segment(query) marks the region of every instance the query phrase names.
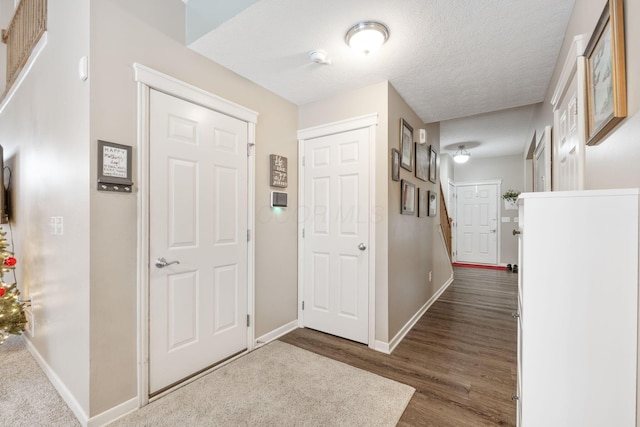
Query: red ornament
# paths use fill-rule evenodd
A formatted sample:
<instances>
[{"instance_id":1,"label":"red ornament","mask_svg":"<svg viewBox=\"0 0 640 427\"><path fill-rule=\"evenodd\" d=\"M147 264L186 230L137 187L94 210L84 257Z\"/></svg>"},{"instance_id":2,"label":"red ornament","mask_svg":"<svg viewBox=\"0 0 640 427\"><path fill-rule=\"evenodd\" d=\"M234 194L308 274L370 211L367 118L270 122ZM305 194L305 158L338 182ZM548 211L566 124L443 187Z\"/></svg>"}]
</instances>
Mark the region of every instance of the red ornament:
<instances>
[{"instance_id":1,"label":"red ornament","mask_svg":"<svg viewBox=\"0 0 640 427\"><path fill-rule=\"evenodd\" d=\"M10 267L14 266L17 262L17 259L13 257L7 257L9 258L5 258L3 263L4 265L5 266Z\"/></svg>"},{"instance_id":2,"label":"red ornament","mask_svg":"<svg viewBox=\"0 0 640 427\"><path fill-rule=\"evenodd\" d=\"M5 295L6 291L4 287L0 287L0 297L3 297Z\"/></svg>"}]
</instances>

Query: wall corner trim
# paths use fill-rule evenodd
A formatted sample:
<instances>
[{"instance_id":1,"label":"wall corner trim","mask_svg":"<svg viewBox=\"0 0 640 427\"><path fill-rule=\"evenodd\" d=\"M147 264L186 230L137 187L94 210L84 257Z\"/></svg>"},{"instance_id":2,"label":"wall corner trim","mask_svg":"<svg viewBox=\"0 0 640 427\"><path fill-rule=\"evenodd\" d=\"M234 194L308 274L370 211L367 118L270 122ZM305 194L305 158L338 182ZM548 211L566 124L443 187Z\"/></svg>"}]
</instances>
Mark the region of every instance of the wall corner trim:
<instances>
[{"instance_id":1,"label":"wall corner trim","mask_svg":"<svg viewBox=\"0 0 640 427\"><path fill-rule=\"evenodd\" d=\"M89 419L86 425L88 427L97 427L104 426L126 415L135 411L139 408L139 399L135 397L103 412Z\"/></svg>"},{"instance_id":2,"label":"wall corner trim","mask_svg":"<svg viewBox=\"0 0 640 427\"><path fill-rule=\"evenodd\" d=\"M441 287L404 326L387 345L389 350L387 354L391 354L406 335L415 325L426 312L453 282L453 274ZM376 350L381 351L376 348Z\"/></svg>"},{"instance_id":3,"label":"wall corner trim","mask_svg":"<svg viewBox=\"0 0 640 427\"><path fill-rule=\"evenodd\" d=\"M134 81L143 83L150 87L190 101L200 105L250 123L257 123L258 112L254 111L187 83L138 63L133 63L134 77Z\"/></svg>"},{"instance_id":4,"label":"wall corner trim","mask_svg":"<svg viewBox=\"0 0 640 427\"><path fill-rule=\"evenodd\" d=\"M54 387L82 425L86 427L89 419L87 414L63 381L60 378L37 350L33 344L29 339L23 337L23 340L27 348Z\"/></svg>"},{"instance_id":5,"label":"wall corner trim","mask_svg":"<svg viewBox=\"0 0 640 427\"><path fill-rule=\"evenodd\" d=\"M277 339L298 328L298 320L296 319L277 328L255 339L255 349L263 346Z\"/></svg>"}]
</instances>

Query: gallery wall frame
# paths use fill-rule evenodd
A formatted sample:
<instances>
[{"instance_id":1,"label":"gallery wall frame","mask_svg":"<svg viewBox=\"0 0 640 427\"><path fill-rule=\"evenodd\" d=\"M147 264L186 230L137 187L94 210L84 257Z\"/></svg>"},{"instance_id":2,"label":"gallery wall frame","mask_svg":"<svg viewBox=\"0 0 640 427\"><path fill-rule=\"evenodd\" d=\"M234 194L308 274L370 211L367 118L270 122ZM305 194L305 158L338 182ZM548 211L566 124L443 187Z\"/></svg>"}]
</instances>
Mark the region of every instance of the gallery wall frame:
<instances>
[{"instance_id":1,"label":"gallery wall frame","mask_svg":"<svg viewBox=\"0 0 640 427\"><path fill-rule=\"evenodd\" d=\"M416 178L426 182L428 180L429 166L429 153L428 148L426 144L415 143L415 174Z\"/></svg>"},{"instance_id":2,"label":"gallery wall frame","mask_svg":"<svg viewBox=\"0 0 640 427\"><path fill-rule=\"evenodd\" d=\"M415 202L416 198L415 191L415 185L408 181L403 179L401 182L401 214L406 215L415 215Z\"/></svg>"},{"instance_id":3,"label":"gallery wall frame","mask_svg":"<svg viewBox=\"0 0 640 427\"><path fill-rule=\"evenodd\" d=\"M433 183L436 183L437 179L437 171L439 164L439 162L438 155L433 146L430 147L429 164L429 181Z\"/></svg>"},{"instance_id":4,"label":"gallery wall frame","mask_svg":"<svg viewBox=\"0 0 640 427\"><path fill-rule=\"evenodd\" d=\"M432 217L436 216L437 212L437 206L438 196L437 192L436 192L429 190L428 193L428 216Z\"/></svg>"},{"instance_id":5,"label":"gallery wall frame","mask_svg":"<svg viewBox=\"0 0 640 427\"><path fill-rule=\"evenodd\" d=\"M623 0L608 0L597 24L585 49L587 86L586 90L587 108L586 120L587 130L587 145L594 145L599 143L627 114L626 78Z\"/></svg>"},{"instance_id":6,"label":"gallery wall frame","mask_svg":"<svg viewBox=\"0 0 640 427\"><path fill-rule=\"evenodd\" d=\"M429 216L428 215L428 192L427 190L422 188L418 188L418 217L420 218Z\"/></svg>"},{"instance_id":7,"label":"gallery wall frame","mask_svg":"<svg viewBox=\"0 0 640 427\"><path fill-rule=\"evenodd\" d=\"M409 171L413 171L413 155L412 151L414 143L413 138L413 129L405 119L401 118L400 121L400 149L401 159L400 163L401 167Z\"/></svg>"},{"instance_id":8,"label":"gallery wall frame","mask_svg":"<svg viewBox=\"0 0 640 427\"><path fill-rule=\"evenodd\" d=\"M400 179L400 154L398 150L396 149L392 149L391 154L391 162L392 180L395 181L399 181Z\"/></svg>"}]
</instances>

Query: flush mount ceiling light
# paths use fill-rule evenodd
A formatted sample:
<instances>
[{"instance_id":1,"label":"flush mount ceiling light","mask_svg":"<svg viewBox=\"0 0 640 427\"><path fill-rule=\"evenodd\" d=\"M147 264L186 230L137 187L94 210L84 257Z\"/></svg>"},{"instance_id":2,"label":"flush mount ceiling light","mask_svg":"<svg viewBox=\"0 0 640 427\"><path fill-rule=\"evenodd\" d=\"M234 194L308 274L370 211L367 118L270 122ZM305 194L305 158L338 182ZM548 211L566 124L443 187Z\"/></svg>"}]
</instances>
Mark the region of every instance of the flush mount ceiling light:
<instances>
[{"instance_id":1,"label":"flush mount ceiling light","mask_svg":"<svg viewBox=\"0 0 640 427\"><path fill-rule=\"evenodd\" d=\"M466 149L465 151L464 145L459 145L457 150L453 156L453 158L455 162L460 164L465 163L469 160L470 156L470 154Z\"/></svg>"},{"instance_id":2,"label":"flush mount ceiling light","mask_svg":"<svg viewBox=\"0 0 640 427\"><path fill-rule=\"evenodd\" d=\"M371 21L364 21L358 23L348 30L345 37L345 42L353 49L365 56L376 51L386 42L389 37L389 32L387 27L379 22Z\"/></svg>"}]
</instances>

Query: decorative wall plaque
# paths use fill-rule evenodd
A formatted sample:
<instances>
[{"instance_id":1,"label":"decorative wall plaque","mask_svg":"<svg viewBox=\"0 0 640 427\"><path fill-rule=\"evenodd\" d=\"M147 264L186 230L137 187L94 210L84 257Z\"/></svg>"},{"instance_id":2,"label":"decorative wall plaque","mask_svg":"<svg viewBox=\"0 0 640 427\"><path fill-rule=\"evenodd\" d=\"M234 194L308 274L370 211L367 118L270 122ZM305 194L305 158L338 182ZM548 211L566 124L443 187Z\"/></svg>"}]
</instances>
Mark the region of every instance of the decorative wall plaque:
<instances>
[{"instance_id":1,"label":"decorative wall plaque","mask_svg":"<svg viewBox=\"0 0 640 427\"><path fill-rule=\"evenodd\" d=\"M279 155L271 154L270 157L270 180L271 186L276 187L286 188L288 184L287 158Z\"/></svg>"}]
</instances>

